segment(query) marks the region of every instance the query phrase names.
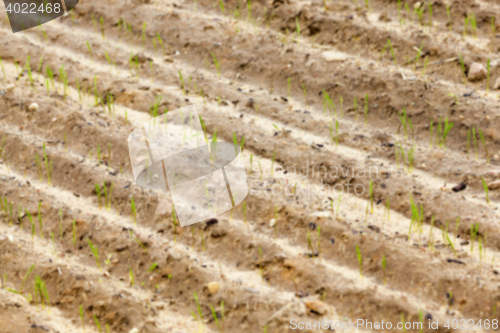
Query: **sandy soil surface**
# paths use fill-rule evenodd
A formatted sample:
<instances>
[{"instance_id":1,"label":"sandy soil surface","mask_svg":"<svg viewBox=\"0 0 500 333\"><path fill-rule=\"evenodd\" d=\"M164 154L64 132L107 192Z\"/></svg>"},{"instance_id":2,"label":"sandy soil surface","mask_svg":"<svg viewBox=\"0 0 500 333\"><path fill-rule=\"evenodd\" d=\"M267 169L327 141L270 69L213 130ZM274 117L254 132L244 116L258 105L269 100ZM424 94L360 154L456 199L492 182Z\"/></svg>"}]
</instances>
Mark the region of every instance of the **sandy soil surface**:
<instances>
[{"instance_id":1,"label":"sandy soil surface","mask_svg":"<svg viewBox=\"0 0 500 333\"><path fill-rule=\"evenodd\" d=\"M292 330L290 319L305 322L364 320L393 323L392 329L364 329L359 331L396 331L397 322L420 322L439 321L438 332L464 331L445 326L447 321L474 320L472 331L490 331L494 328L476 324L500 319L500 234L499 230L500 172L499 92L500 84L500 27L493 18L500 17L500 2L471 0L417 2L382 0L350 1L256 1L84 0L67 16L28 31L12 34L2 4L0 8L0 296L0 332L252 332L325 331L318 329ZM127 144L128 133L155 115L195 103L210 138L231 142L244 138L243 151L251 191L243 204L211 221L183 228L174 224L170 193L139 188L133 181Z\"/></svg>"}]
</instances>

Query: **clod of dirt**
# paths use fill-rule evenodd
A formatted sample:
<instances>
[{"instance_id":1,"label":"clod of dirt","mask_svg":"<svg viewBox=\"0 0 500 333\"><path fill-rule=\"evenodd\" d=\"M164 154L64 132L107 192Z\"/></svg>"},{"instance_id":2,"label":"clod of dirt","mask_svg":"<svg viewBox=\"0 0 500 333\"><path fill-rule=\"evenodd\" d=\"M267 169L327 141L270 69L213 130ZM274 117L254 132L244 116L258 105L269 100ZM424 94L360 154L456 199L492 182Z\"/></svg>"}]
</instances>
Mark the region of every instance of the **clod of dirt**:
<instances>
[{"instance_id":1,"label":"clod of dirt","mask_svg":"<svg viewBox=\"0 0 500 333\"><path fill-rule=\"evenodd\" d=\"M139 329L138 329L135 327L128 332L130 333L139 333L140 332Z\"/></svg>"},{"instance_id":2,"label":"clod of dirt","mask_svg":"<svg viewBox=\"0 0 500 333\"><path fill-rule=\"evenodd\" d=\"M165 62L173 63L174 61L174 59L172 57L168 56L167 55L164 59Z\"/></svg>"},{"instance_id":3,"label":"clod of dirt","mask_svg":"<svg viewBox=\"0 0 500 333\"><path fill-rule=\"evenodd\" d=\"M314 300L316 301L307 302L305 303L306 307L310 309L311 311L312 312L319 315L322 315L328 312L328 306L324 303L318 300Z\"/></svg>"},{"instance_id":4,"label":"clod of dirt","mask_svg":"<svg viewBox=\"0 0 500 333\"><path fill-rule=\"evenodd\" d=\"M37 111L39 109L39 105L37 103L33 103L29 105L28 110L31 111Z\"/></svg>"},{"instance_id":5,"label":"clod of dirt","mask_svg":"<svg viewBox=\"0 0 500 333\"><path fill-rule=\"evenodd\" d=\"M333 51L325 51L327 52L323 52L322 55L325 61L329 62L344 61L348 59L348 58L347 54L341 52Z\"/></svg>"},{"instance_id":6,"label":"clod of dirt","mask_svg":"<svg viewBox=\"0 0 500 333\"><path fill-rule=\"evenodd\" d=\"M15 87L15 85L13 84L9 84L8 86L7 84L6 90L8 91L12 91Z\"/></svg>"},{"instance_id":7,"label":"clod of dirt","mask_svg":"<svg viewBox=\"0 0 500 333\"><path fill-rule=\"evenodd\" d=\"M214 294L217 293L220 287L219 283L215 281L211 282L207 285L208 291L209 289L210 294Z\"/></svg>"},{"instance_id":8,"label":"clod of dirt","mask_svg":"<svg viewBox=\"0 0 500 333\"><path fill-rule=\"evenodd\" d=\"M459 184L452 188L453 192L458 192L464 190L466 188L466 184L462 182L462 183Z\"/></svg>"},{"instance_id":9,"label":"clod of dirt","mask_svg":"<svg viewBox=\"0 0 500 333\"><path fill-rule=\"evenodd\" d=\"M500 89L500 76L495 82L493 86L493 89Z\"/></svg>"},{"instance_id":10,"label":"clod of dirt","mask_svg":"<svg viewBox=\"0 0 500 333\"><path fill-rule=\"evenodd\" d=\"M487 71L483 65L479 63L475 62L471 64L468 74L468 80L471 81L477 81L485 79L487 75Z\"/></svg>"},{"instance_id":11,"label":"clod of dirt","mask_svg":"<svg viewBox=\"0 0 500 333\"><path fill-rule=\"evenodd\" d=\"M137 53L139 54L134 55L132 59L135 61L136 61L141 64L146 62L152 60L152 59L148 57L141 53Z\"/></svg>"},{"instance_id":12,"label":"clod of dirt","mask_svg":"<svg viewBox=\"0 0 500 333\"><path fill-rule=\"evenodd\" d=\"M488 189L491 190L495 190L500 188L500 180L495 181L488 184Z\"/></svg>"},{"instance_id":13,"label":"clod of dirt","mask_svg":"<svg viewBox=\"0 0 500 333\"><path fill-rule=\"evenodd\" d=\"M381 229L377 226L373 225L369 225L368 228L378 233L380 233Z\"/></svg>"}]
</instances>

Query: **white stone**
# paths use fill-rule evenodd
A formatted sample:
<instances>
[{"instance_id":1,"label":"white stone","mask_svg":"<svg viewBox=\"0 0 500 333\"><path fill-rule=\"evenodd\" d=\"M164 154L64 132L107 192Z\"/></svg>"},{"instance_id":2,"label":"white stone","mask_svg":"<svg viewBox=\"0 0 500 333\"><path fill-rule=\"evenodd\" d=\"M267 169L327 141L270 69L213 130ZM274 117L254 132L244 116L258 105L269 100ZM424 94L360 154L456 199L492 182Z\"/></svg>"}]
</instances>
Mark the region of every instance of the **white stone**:
<instances>
[{"instance_id":1,"label":"white stone","mask_svg":"<svg viewBox=\"0 0 500 333\"><path fill-rule=\"evenodd\" d=\"M28 110L31 111L37 111L39 109L39 105L37 103L33 103L29 105Z\"/></svg>"},{"instance_id":2,"label":"white stone","mask_svg":"<svg viewBox=\"0 0 500 333\"><path fill-rule=\"evenodd\" d=\"M323 58L328 62L343 61L347 60L348 59L348 55L346 53L334 51L327 51L322 53Z\"/></svg>"},{"instance_id":3,"label":"white stone","mask_svg":"<svg viewBox=\"0 0 500 333\"><path fill-rule=\"evenodd\" d=\"M476 81L480 80L485 79L487 75L487 71L483 65L479 63L475 62L473 63L472 63L469 69L468 76L468 80L471 81Z\"/></svg>"}]
</instances>

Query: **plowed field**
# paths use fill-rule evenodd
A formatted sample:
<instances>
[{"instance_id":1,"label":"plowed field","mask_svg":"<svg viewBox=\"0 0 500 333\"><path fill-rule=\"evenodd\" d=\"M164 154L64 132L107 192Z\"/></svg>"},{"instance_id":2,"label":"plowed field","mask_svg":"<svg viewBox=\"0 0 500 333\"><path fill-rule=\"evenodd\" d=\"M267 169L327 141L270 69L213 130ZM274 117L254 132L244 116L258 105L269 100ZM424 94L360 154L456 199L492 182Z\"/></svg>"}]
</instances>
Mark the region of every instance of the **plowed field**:
<instances>
[{"instance_id":1,"label":"plowed field","mask_svg":"<svg viewBox=\"0 0 500 333\"><path fill-rule=\"evenodd\" d=\"M402 331L397 322L424 322L423 331L429 331L428 322L440 321L438 331L485 331L491 331L500 318L500 211L500 137L499 126L500 28L492 18L500 17L500 4L497 0L417 1L376 0L364 1L333 0L295 1L290 0L260 1L84 0L68 15L36 28L13 34L2 4L0 11L0 188L0 332L240 332L324 331L318 328L293 330L289 322L349 321L392 322L392 328L357 327L362 331ZM209 139L242 143L250 191L245 203L211 221L181 228L172 217L172 200L168 191L144 190L134 183L127 144L129 132L155 115L195 103ZM419 332L415 326L405 331Z\"/></svg>"}]
</instances>

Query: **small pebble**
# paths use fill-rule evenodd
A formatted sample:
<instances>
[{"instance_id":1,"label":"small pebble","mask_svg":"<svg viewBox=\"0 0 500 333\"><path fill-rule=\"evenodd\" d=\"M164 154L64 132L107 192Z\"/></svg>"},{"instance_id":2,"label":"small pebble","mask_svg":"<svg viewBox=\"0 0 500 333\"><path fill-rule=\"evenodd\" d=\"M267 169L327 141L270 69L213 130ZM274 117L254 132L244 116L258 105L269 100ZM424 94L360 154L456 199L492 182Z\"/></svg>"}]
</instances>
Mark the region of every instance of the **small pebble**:
<instances>
[{"instance_id":1,"label":"small pebble","mask_svg":"<svg viewBox=\"0 0 500 333\"><path fill-rule=\"evenodd\" d=\"M212 282L210 282L207 286L208 289L211 294L214 294L218 292L220 286L218 282L214 281Z\"/></svg>"},{"instance_id":2,"label":"small pebble","mask_svg":"<svg viewBox=\"0 0 500 333\"><path fill-rule=\"evenodd\" d=\"M271 219L270 222L270 227L274 227L276 224L276 220L275 219Z\"/></svg>"},{"instance_id":3,"label":"small pebble","mask_svg":"<svg viewBox=\"0 0 500 333\"><path fill-rule=\"evenodd\" d=\"M39 109L39 105L37 103L33 103L29 105L28 110L31 111L37 111Z\"/></svg>"}]
</instances>

